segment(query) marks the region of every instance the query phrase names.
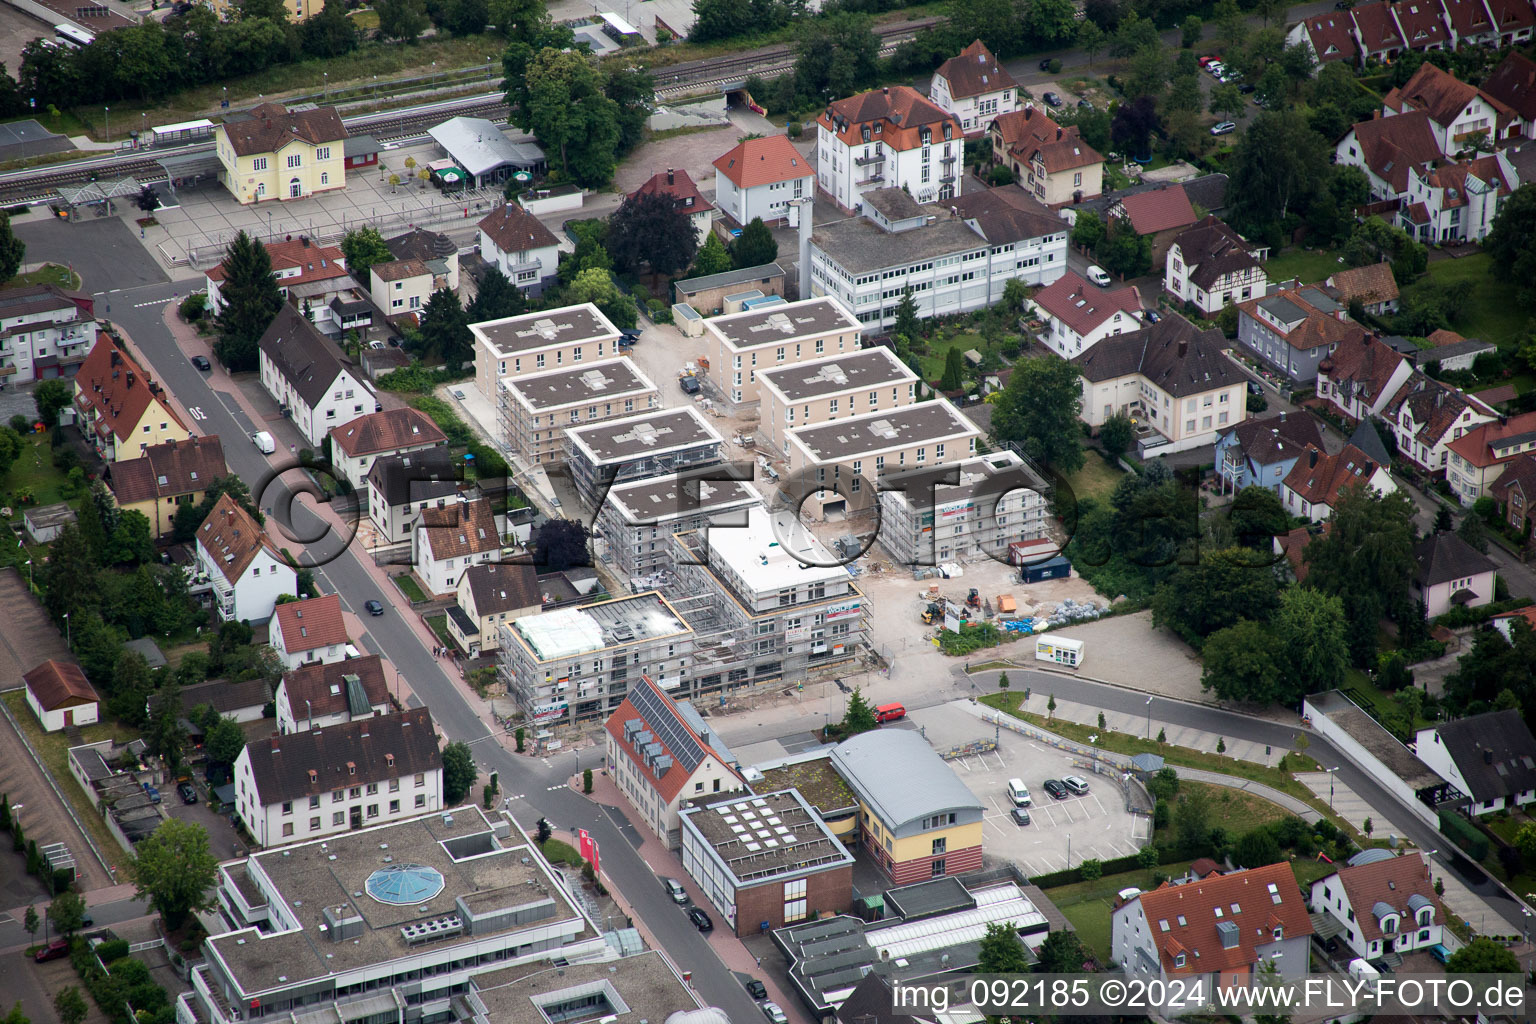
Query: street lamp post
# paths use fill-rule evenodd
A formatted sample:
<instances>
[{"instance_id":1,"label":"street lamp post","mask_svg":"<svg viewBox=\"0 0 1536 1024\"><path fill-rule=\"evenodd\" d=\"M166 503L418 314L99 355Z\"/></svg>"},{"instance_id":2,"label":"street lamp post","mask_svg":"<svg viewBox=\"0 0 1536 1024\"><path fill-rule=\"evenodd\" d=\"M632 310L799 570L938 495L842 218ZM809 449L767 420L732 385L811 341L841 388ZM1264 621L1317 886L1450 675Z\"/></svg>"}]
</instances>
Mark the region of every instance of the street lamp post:
<instances>
[{"instance_id":1,"label":"street lamp post","mask_svg":"<svg viewBox=\"0 0 1536 1024\"><path fill-rule=\"evenodd\" d=\"M1067 839L1067 870L1071 870L1071 836L1069 832L1066 837Z\"/></svg>"},{"instance_id":2,"label":"street lamp post","mask_svg":"<svg viewBox=\"0 0 1536 1024\"><path fill-rule=\"evenodd\" d=\"M72 643L70 617L70 613L66 612L63 616L66 623L66 642L67 646L72 648Z\"/></svg>"},{"instance_id":3,"label":"street lamp post","mask_svg":"<svg viewBox=\"0 0 1536 1024\"><path fill-rule=\"evenodd\" d=\"M1149 742L1150 741L1151 707L1153 698L1150 696L1146 699L1147 717L1146 737Z\"/></svg>"},{"instance_id":4,"label":"street lamp post","mask_svg":"<svg viewBox=\"0 0 1536 1024\"><path fill-rule=\"evenodd\" d=\"M323 102L328 102L328 72L322 72L323 78Z\"/></svg>"},{"instance_id":5,"label":"street lamp post","mask_svg":"<svg viewBox=\"0 0 1536 1024\"><path fill-rule=\"evenodd\" d=\"M105 141L110 142L110 106L104 106L105 134Z\"/></svg>"},{"instance_id":6,"label":"street lamp post","mask_svg":"<svg viewBox=\"0 0 1536 1024\"><path fill-rule=\"evenodd\" d=\"M1339 765L1326 770L1329 775L1330 781L1330 796L1329 801L1330 811L1332 812L1334 808L1334 784L1335 774L1339 769Z\"/></svg>"}]
</instances>

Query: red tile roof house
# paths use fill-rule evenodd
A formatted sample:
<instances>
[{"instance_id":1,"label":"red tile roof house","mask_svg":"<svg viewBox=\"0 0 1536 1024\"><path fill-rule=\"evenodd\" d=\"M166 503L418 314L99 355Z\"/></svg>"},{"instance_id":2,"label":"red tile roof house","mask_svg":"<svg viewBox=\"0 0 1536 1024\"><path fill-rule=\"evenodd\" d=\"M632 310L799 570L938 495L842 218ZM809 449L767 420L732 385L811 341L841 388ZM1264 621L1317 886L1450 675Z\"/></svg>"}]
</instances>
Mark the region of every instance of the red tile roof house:
<instances>
[{"instance_id":1,"label":"red tile roof house","mask_svg":"<svg viewBox=\"0 0 1536 1024\"><path fill-rule=\"evenodd\" d=\"M428 416L416 409L404 407L366 414L332 429L329 434L332 462L337 472L365 497L367 493L367 479L374 462L380 457L447 445L446 436Z\"/></svg>"},{"instance_id":2,"label":"red tile roof house","mask_svg":"<svg viewBox=\"0 0 1536 1024\"><path fill-rule=\"evenodd\" d=\"M1443 18L1440 0L1399 0L1391 6L1410 50L1421 51L1443 49L1449 45L1450 35Z\"/></svg>"},{"instance_id":3,"label":"red tile roof house","mask_svg":"<svg viewBox=\"0 0 1536 1024\"><path fill-rule=\"evenodd\" d=\"M1341 930L1339 935L1355 957L1370 960L1443 944L1452 949L1462 944L1443 927L1449 918L1436 892L1428 865L1419 851L1397 857L1384 850L1368 850L1351 858L1349 864L1311 884L1310 902L1315 911L1333 918Z\"/></svg>"},{"instance_id":4,"label":"red tile roof house","mask_svg":"<svg viewBox=\"0 0 1536 1024\"><path fill-rule=\"evenodd\" d=\"M1481 242L1489 232L1503 202L1511 195L1514 172L1500 154L1485 154L1474 159L1424 168L1409 167L1410 183L1405 199L1412 200L1398 210L1397 222L1412 238L1425 244Z\"/></svg>"},{"instance_id":5,"label":"red tile roof house","mask_svg":"<svg viewBox=\"0 0 1536 1024\"><path fill-rule=\"evenodd\" d=\"M979 38L955 56L940 65L930 83L929 98L933 103L957 117L967 137L977 137L986 131L993 117L1021 109L1023 98L1018 83Z\"/></svg>"},{"instance_id":6,"label":"red tile roof house","mask_svg":"<svg viewBox=\"0 0 1536 1024\"><path fill-rule=\"evenodd\" d=\"M1437 141L1436 126L1427 111L1418 110L1389 116L1381 116L1353 125L1335 147L1335 161L1338 165L1360 167L1370 182L1373 201L1396 200L1408 192L1410 167L1426 165L1446 158Z\"/></svg>"},{"instance_id":7,"label":"red tile roof house","mask_svg":"<svg viewBox=\"0 0 1536 1024\"><path fill-rule=\"evenodd\" d=\"M690 715L661 687L643 674L605 723L605 766L609 775L648 828L672 850L681 845L679 810L684 800L696 796L744 790L747 786L725 755L717 750L697 714Z\"/></svg>"},{"instance_id":8,"label":"red tile roof house","mask_svg":"<svg viewBox=\"0 0 1536 1024\"><path fill-rule=\"evenodd\" d=\"M1178 234L1168 250L1165 262L1164 289L1177 300L1191 302L1203 313L1212 317L1225 306L1267 294L1268 282L1261 260L1267 257L1267 248L1250 244L1224 223L1213 216L1209 215L1196 225Z\"/></svg>"},{"instance_id":9,"label":"red tile roof house","mask_svg":"<svg viewBox=\"0 0 1536 1024\"><path fill-rule=\"evenodd\" d=\"M739 228L758 218L769 224L788 220L791 200L814 197L815 189L814 169L788 138L782 135L742 140L712 163L716 171L716 202L726 226Z\"/></svg>"},{"instance_id":10,"label":"red tile roof house","mask_svg":"<svg viewBox=\"0 0 1536 1024\"><path fill-rule=\"evenodd\" d=\"M481 257L494 265L519 288L533 295L541 294L545 282L554 278L557 270L559 239L531 213L514 203L506 203L485 216L477 224Z\"/></svg>"},{"instance_id":11,"label":"red tile roof house","mask_svg":"<svg viewBox=\"0 0 1536 1024\"><path fill-rule=\"evenodd\" d=\"M1389 263L1376 263L1337 272L1325 280L1325 285L1335 291L1337 300L1347 307L1355 300L1359 300L1365 312L1378 316L1390 315L1397 311L1399 299L1399 290Z\"/></svg>"},{"instance_id":12,"label":"red tile roof house","mask_svg":"<svg viewBox=\"0 0 1536 1024\"><path fill-rule=\"evenodd\" d=\"M332 663L312 662L284 673L273 698L278 729L283 734L333 725L388 712L394 708L380 656L369 655Z\"/></svg>"},{"instance_id":13,"label":"red tile roof house","mask_svg":"<svg viewBox=\"0 0 1536 1024\"><path fill-rule=\"evenodd\" d=\"M1352 444L1347 444L1338 455L1330 455L1310 447L1306 456L1298 460L1281 485L1282 504L1289 514L1309 519L1315 523L1329 519L1342 491L1348 486L1369 486L1382 496L1398 490L1386 469Z\"/></svg>"},{"instance_id":14,"label":"red tile roof house","mask_svg":"<svg viewBox=\"0 0 1536 1024\"><path fill-rule=\"evenodd\" d=\"M347 291L354 283L346 267L344 255L339 247L318 245L303 237L290 241L274 242L266 245L280 292L286 297L307 298L314 307L328 304L331 299ZM221 263L205 272L205 281L209 307L215 315L221 311L224 304L220 289L226 276L225 266ZM307 293L302 297L294 294L296 288Z\"/></svg>"},{"instance_id":15,"label":"red tile roof house","mask_svg":"<svg viewBox=\"0 0 1536 1024\"><path fill-rule=\"evenodd\" d=\"M1276 369L1291 381L1309 385L1317 380L1321 364L1338 345L1365 336L1364 329L1346 318L1344 308L1318 287L1309 286L1279 291L1239 304L1238 340L1249 353L1265 364Z\"/></svg>"},{"instance_id":16,"label":"red tile roof house","mask_svg":"<svg viewBox=\"0 0 1536 1024\"><path fill-rule=\"evenodd\" d=\"M1448 443L1447 481L1463 506L1469 507L1479 498L1485 495L1510 465L1522 456L1536 453L1536 410L1512 417L1500 415L1498 419L1475 427Z\"/></svg>"},{"instance_id":17,"label":"red tile roof house","mask_svg":"<svg viewBox=\"0 0 1536 1024\"><path fill-rule=\"evenodd\" d=\"M1392 6L1384 0L1353 7L1349 12L1353 21L1356 42L1363 59L1374 59L1381 62L1390 62L1407 47Z\"/></svg>"},{"instance_id":18,"label":"red tile roof house","mask_svg":"<svg viewBox=\"0 0 1536 1024\"><path fill-rule=\"evenodd\" d=\"M1515 624L1517 620L1523 621L1527 629L1536 630L1536 605L1527 605L1521 608L1492 616L1490 620L1491 625L1505 637L1506 641L1513 643Z\"/></svg>"},{"instance_id":19,"label":"red tile roof house","mask_svg":"<svg viewBox=\"0 0 1536 1024\"><path fill-rule=\"evenodd\" d=\"M1034 314L1048 323L1042 339L1049 348L1064 358L1072 358L1082 354L1103 338L1140 329L1142 325L1137 316L1142 307L1139 291L1134 287L1112 290L1098 288L1070 271L1038 292L1030 299L1030 307Z\"/></svg>"},{"instance_id":20,"label":"red tile roof house","mask_svg":"<svg viewBox=\"0 0 1536 1024\"><path fill-rule=\"evenodd\" d=\"M308 663L331 663L344 660L348 655L349 639L338 594L331 594L276 605L269 631L269 641L285 671L290 671Z\"/></svg>"},{"instance_id":21,"label":"red tile roof house","mask_svg":"<svg viewBox=\"0 0 1536 1024\"><path fill-rule=\"evenodd\" d=\"M817 186L846 213L857 213L862 207L862 194L870 188L903 187L920 205L961 195L964 136L959 120L912 88L898 85L869 91L831 103L817 119Z\"/></svg>"},{"instance_id":22,"label":"red tile roof house","mask_svg":"<svg viewBox=\"0 0 1536 1024\"><path fill-rule=\"evenodd\" d=\"M1307 18L1293 27L1287 37L1287 45L1308 45L1319 65L1342 60L1354 65L1358 60L1358 48L1354 37L1353 24L1348 11L1330 11Z\"/></svg>"},{"instance_id":23,"label":"red tile roof house","mask_svg":"<svg viewBox=\"0 0 1536 1024\"><path fill-rule=\"evenodd\" d=\"M1195 225L1198 220L1187 194L1181 185L1174 184L1167 187L1126 195L1109 206L1109 217L1127 222L1139 236L1151 236L1152 260L1154 266L1162 262L1169 247L1180 232Z\"/></svg>"},{"instance_id":24,"label":"red tile roof house","mask_svg":"<svg viewBox=\"0 0 1536 1024\"><path fill-rule=\"evenodd\" d=\"M1517 134L1529 138L1536 136L1536 62L1518 52L1509 52L1482 84L1482 92L1510 109L1514 119L1512 130L1506 133L1506 138Z\"/></svg>"},{"instance_id":25,"label":"red tile roof house","mask_svg":"<svg viewBox=\"0 0 1536 1024\"><path fill-rule=\"evenodd\" d=\"M1498 34L1485 0L1441 0L1451 32L1451 47L1470 46L1494 46Z\"/></svg>"},{"instance_id":26,"label":"red tile roof house","mask_svg":"<svg viewBox=\"0 0 1536 1024\"><path fill-rule=\"evenodd\" d=\"M1331 408L1351 423L1379 414L1413 373L1413 362L1371 335L1362 333L1358 338L1342 343L1320 364L1317 385L1317 397L1326 401Z\"/></svg>"},{"instance_id":27,"label":"red tile roof house","mask_svg":"<svg viewBox=\"0 0 1536 1024\"><path fill-rule=\"evenodd\" d=\"M630 194L630 198L652 194L661 194L671 196L676 210L689 218L695 229L698 242L701 246L709 234L715 208L702 194L687 171L669 168L663 172L658 172Z\"/></svg>"},{"instance_id":28,"label":"red tile roof house","mask_svg":"<svg viewBox=\"0 0 1536 1024\"><path fill-rule=\"evenodd\" d=\"M1383 115L1392 116L1419 110L1429 114L1441 152L1450 156L1465 148L1469 139L1480 132L1494 143L1504 138L1512 126L1518 128L1518 120L1513 111L1502 102L1434 65L1425 62L1404 85L1389 91L1383 100Z\"/></svg>"},{"instance_id":29,"label":"red tile roof house","mask_svg":"<svg viewBox=\"0 0 1536 1024\"><path fill-rule=\"evenodd\" d=\"M148 448L161 443L190 438L190 432L167 401L164 389L152 379L112 335L98 331L95 343L73 379L73 411L77 425L106 462L141 457Z\"/></svg>"},{"instance_id":30,"label":"red tile roof house","mask_svg":"<svg viewBox=\"0 0 1536 1024\"><path fill-rule=\"evenodd\" d=\"M1177 978L1202 981L1211 988L1246 989L1261 983L1260 968L1272 965L1281 980L1305 979L1309 970L1309 946L1314 928L1290 865L1283 863L1177 883L1169 882L1134 897L1113 911L1111 923L1111 956L1130 976L1148 976L1166 981Z\"/></svg>"},{"instance_id":31,"label":"red tile roof house","mask_svg":"<svg viewBox=\"0 0 1536 1024\"><path fill-rule=\"evenodd\" d=\"M1469 396L1457 389L1416 372L1402 385L1382 412L1383 418L1393 425L1399 455L1432 475L1443 473L1447 467L1449 451L1446 446L1479 424L1496 420L1498 414L1474 396Z\"/></svg>"},{"instance_id":32,"label":"red tile roof house","mask_svg":"<svg viewBox=\"0 0 1536 1024\"><path fill-rule=\"evenodd\" d=\"M1536 28L1536 12L1527 0L1489 0L1488 6L1498 32L1498 46L1502 48L1530 41Z\"/></svg>"},{"instance_id":33,"label":"red tile roof house","mask_svg":"<svg viewBox=\"0 0 1536 1024\"><path fill-rule=\"evenodd\" d=\"M1017 186L1042 203L1057 208L1065 204L1095 198L1103 194L1103 157L1083 140L1077 126L1061 126L1034 104L1026 104L1024 109L999 115L986 126L992 144L993 160L1012 169Z\"/></svg>"},{"instance_id":34,"label":"red tile roof house","mask_svg":"<svg viewBox=\"0 0 1536 1024\"><path fill-rule=\"evenodd\" d=\"M1536 523L1536 455L1524 454L1513 461L1489 489L1489 493L1499 504L1503 520L1522 537L1528 537Z\"/></svg>"},{"instance_id":35,"label":"red tile roof house","mask_svg":"<svg viewBox=\"0 0 1536 1024\"><path fill-rule=\"evenodd\" d=\"M70 727L94 724L99 720L100 698L77 664L48 660L23 675L26 701L46 732L59 731Z\"/></svg>"}]
</instances>

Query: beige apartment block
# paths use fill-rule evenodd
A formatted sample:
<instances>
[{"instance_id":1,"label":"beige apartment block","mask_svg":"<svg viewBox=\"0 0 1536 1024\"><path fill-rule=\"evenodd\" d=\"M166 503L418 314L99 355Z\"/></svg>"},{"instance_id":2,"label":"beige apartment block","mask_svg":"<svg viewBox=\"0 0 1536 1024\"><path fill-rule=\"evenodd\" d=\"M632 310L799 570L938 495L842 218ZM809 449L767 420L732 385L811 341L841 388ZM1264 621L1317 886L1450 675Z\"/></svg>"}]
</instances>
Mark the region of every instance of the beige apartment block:
<instances>
[{"instance_id":1,"label":"beige apartment block","mask_svg":"<svg viewBox=\"0 0 1536 1024\"><path fill-rule=\"evenodd\" d=\"M780 483L794 502L806 495L805 507L815 515L859 511L875 504L878 497L875 481L883 474L965 460L975 456L981 431L946 400L942 398L886 412L877 412L831 423L797 428L788 432L788 476Z\"/></svg>"},{"instance_id":2,"label":"beige apartment block","mask_svg":"<svg viewBox=\"0 0 1536 1024\"><path fill-rule=\"evenodd\" d=\"M593 362L618 356L619 331L592 303L585 303L469 325L475 344L476 386L485 398L496 405L500 404L499 384L502 378L556 369L585 361Z\"/></svg>"},{"instance_id":3,"label":"beige apartment block","mask_svg":"<svg viewBox=\"0 0 1536 1024\"><path fill-rule=\"evenodd\" d=\"M849 355L761 371L759 382L759 427L774 450L786 455L788 449L787 430L901 407L915 403L918 377L886 347L875 347Z\"/></svg>"},{"instance_id":4,"label":"beige apartment block","mask_svg":"<svg viewBox=\"0 0 1536 1024\"><path fill-rule=\"evenodd\" d=\"M500 408L503 436L513 449L535 465L565 459L567 429L642 413L657 408L659 393L655 385L626 357L599 362L580 362L549 372L502 379Z\"/></svg>"},{"instance_id":5,"label":"beige apartment block","mask_svg":"<svg viewBox=\"0 0 1536 1024\"><path fill-rule=\"evenodd\" d=\"M704 322L710 381L733 404L749 404L758 401L756 375L761 370L858 351L861 324L838 299L827 296L713 318Z\"/></svg>"}]
</instances>

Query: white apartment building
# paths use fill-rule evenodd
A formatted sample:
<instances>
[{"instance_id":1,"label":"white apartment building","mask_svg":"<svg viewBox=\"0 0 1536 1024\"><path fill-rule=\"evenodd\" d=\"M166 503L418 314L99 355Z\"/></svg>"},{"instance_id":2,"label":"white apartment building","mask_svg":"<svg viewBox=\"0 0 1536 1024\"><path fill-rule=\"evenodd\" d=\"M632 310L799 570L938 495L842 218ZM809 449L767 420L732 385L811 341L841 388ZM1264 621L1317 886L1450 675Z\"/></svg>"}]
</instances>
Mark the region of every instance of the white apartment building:
<instances>
[{"instance_id":1,"label":"white apartment building","mask_svg":"<svg viewBox=\"0 0 1536 1024\"><path fill-rule=\"evenodd\" d=\"M606 492L613 484L670 474L719 461L723 437L692 404L669 409L659 409L631 418L604 421L568 430L566 466L585 508L599 508Z\"/></svg>"},{"instance_id":2,"label":"white apartment building","mask_svg":"<svg viewBox=\"0 0 1536 1024\"><path fill-rule=\"evenodd\" d=\"M212 587L215 610L222 621L264 622L271 618L279 595L296 593L296 572L282 558L278 550L253 517L227 494L223 494L198 529L196 537L196 555L199 574L207 577Z\"/></svg>"},{"instance_id":3,"label":"white apartment building","mask_svg":"<svg viewBox=\"0 0 1536 1024\"><path fill-rule=\"evenodd\" d=\"M722 214L737 225L743 226L758 218L768 223L788 219L790 202L815 195L815 178L810 164L785 135L773 135L743 140L712 162L716 172L716 202Z\"/></svg>"},{"instance_id":4,"label":"white apartment building","mask_svg":"<svg viewBox=\"0 0 1536 1024\"><path fill-rule=\"evenodd\" d=\"M876 188L904 188L919 204L947 200L961 194L964 136L959 120L908 86L894 86L870 91L832 103L818 118L817 186L847 212L858 212L864 191Z\"/></svg>"},{"instance_id":5,"label":"white apartment building","mask_svg":"<svg viewBox=\"0 0 1536 1024\"><path fill-rule=\"evenodd\" d=\"M367 479L368 514L383 544L409 543L422 512L429 507L444 507L458 492L462 465L446 447L407 453L381 456L374 460Z\"/></svg>"},{"instance_id":6,"label":"white apartment building","mask_svg":"<svg viewBox=\"0 0 1536 1024\"><path fill-rule=\"evenodd\" d=\"M710 480L708 468L698 476L687 471L619 484L609 490L599 512L594 532L597 556L613 566L621 577L641 577L673 567L672 534L701 529L714 522L724 527L744 525L746 509L761 506L763 497L746 481Z\"/></svg>"},{"instance_id":7,"label":"white apartment building","mask_svg":"<svg viewBox=\"0 0 1536 1024\"><path fill-rule=\"evenodd\" d=\"M960 196L935 207L920 207L899 187L866 191L863 198L864 217L816 226L809 245L812 293L835 296L854 313L865 334L881 334L893 324L902 295L910 290L920 316L925 318L986 308L1000 301L1007 282L1016 279L1030 286L1049 285L1067 272L1067 224L1020 190L992 190Z\"/></svg>"},{"instance_id":8,"label":"white apartment building","mask_svg":"<svg viewBox=\"0 0 1536 1024\"><path fill-rule=\"evenodd\" d=\"M833 297L820 297L712 318L704 322L706 351L710 360L709 380L733 404L749 404L758 401L756 377L758 370L858 351L861 326L844 305Z\"/></svg>"},{"instance_id":9,"label":"white apartment building","mask_svg":"<svg viewBox=\"0 0 1536 1024\"><path fill-rule=\"evenodd\" d=\"M498 385L502 378L562 367L571 363L600 360L618 355L619 331L592 303L585 303L469 325L475 340L475 385L486 400L497 406L501 400Z\"/></svg>"},{"instance_id":10,"label":"white apartment building","mask_svg":"<svg viewBox=\"0 0 1536 1024\"><path fill-rule=\"evenodd\" d=\"M1091 285L1075 273L1068 270L1052 284L1036 293L1029 301L1030 311L1046 323L1040 339L1056 354L1068 359L1080 356L1105 338L1141 329L1141 299L1137 288L1104 289Z\"/></svg>"},{"instance_id":11,"label":"white apartment building","mask_svg":"<svg viewBox=\"0 0 1536 1024\"><path fill-rule=\"evenodd\" d=\"M251 742L238 757L234 768L237 813L257 844L267 847L316 838L418 815L442 807L442 764L432 720L425 707L319 728L300 730Z\"/></svg>"},{"instance_id":12,"label":"white apartment building","mask_svg":"<svg viewBox=\"0 0 1536 1024\"><path fill-rule=\"evenodd\" d=\"M999 115L1019 110L1024 103L1018 84L979 38L939 67L930 83L929 98L933 103L959 120L964 133L969 136L976 136L986 132L991 121Z\"/></svg>"},{"instance_id":13,"label":"white apartment building","mask_svg":"<svg viewBox=\"0 0 1536 1024\"><path fill-rule=\"evenodd\" d=\"M494 265L516 286L535 295L540 294L547 280L554 277L558 266L558 239L533 215L514 203L508 203L489 214L478 223L480 253L485 260Z\"/></svg>"},{"instance_id":14,"label":"white apartment building","mask_svg":"<svg viewBox=\"0 0 1536 1024\"><path fill-rule=\"evenodd\" d=\"M92 301L85 297L73 298L55 285L41 284L10 288L0 291L0 383L21 383L73 375L84 361L97 334Z\"/></svg>"},{"instance_id":15,"label":"white apartment building","mask_svg":"<svg viewBox=\"0 0 1536 1024\"><path fill-rule=\"evenodd\" d=\"M535 466L564 458L567 429L648 412L659 405L659 390L628 357L604 361L575 363L556 370L505 378L500 383L501 434L511 449Z\"/></svg>"},{"instance_id":16,"label":"white apartment building","mask_svg":"<svg viewBox=\"0 0 1536 1024\"><path fill-rule=\"evenodd\" d=\"M418 451L446 445L447 438L431 418L419 410L407 406L367 414L330 430L333 465L340 476L351 484L355 491L366 495L369 474L375 461L381 457L408 452Z\"/></svg>"},{"instance_id":17,"label":"white apartment building","mask_svg":"<svg viewBox=\"0 0 1536 1024\"><path fill-rule=\"evenodd\" d=\"M1262 263L1268 252L1266 248L1252 246L1227 225L1208 215L1203 221L1176 236L1165 257L1164 289L1177 300L1192 302L1206 317L1214 317L1224 306L1267 295L1268 281Z\"/></svg>"},{"instance_id":18,"label":"white apartment building","mask_svg":"<svg viewBox=\"0 0 1536 1024\"><path fill-rule=\"evenodd\" d=\"M423 260L412 258L371 265L369 270L370 296L375 304L389 317L413 314L419 316L427 304L434 289L434 275Z\"/></svg>"},{"instance_id":19,"label":"white apartment building","mask_svg":"<svg viewBox=\"0 0 1536 1024\"><path fill-rule=\"evenodd\" d=\"M310 662L332 663L341 661L349 655L350 643L338 593L283 603L275 607L269 630L269 642L283 668L290 671Z\"/></svg>"},{"instance_id":20,"label":"white apartment building","mask_svg":"<svg viewBox=\"0 0 1536 1024\"><path fill-rule=\"evenodd\" d=\"M1007 563L1011 546L1047 538L1048 514L1045 483L1011 450L942 465L890 474L881 480L879 541L898 565L913 566L987 558Z\"/></svg>"},{"instance_id":21,"label":"white apartment building","mask_svg":"<svg viewBox=\"0 0 1536 1024\"><path fill-rule=\"evenodd\" d=\"M914 404L919 377L887 348L880 346L849 355L766 370L759 374L759 429L771 447L783 454L788 452L787 430Z\"/></svg>"},{"instance_id":22,"label":"white apartment building","mask_svg":"<svg viewBox=\"0 0 1536 1024\"><path fill-rule=\"evenodd\" d=\"M310 321L286 303L259 341L260 379L265 390L286 412L310 446L319 447L331 429L381 407L370 389L360 382L333 342L326 339Z\"/></svg>"}]
</instances>

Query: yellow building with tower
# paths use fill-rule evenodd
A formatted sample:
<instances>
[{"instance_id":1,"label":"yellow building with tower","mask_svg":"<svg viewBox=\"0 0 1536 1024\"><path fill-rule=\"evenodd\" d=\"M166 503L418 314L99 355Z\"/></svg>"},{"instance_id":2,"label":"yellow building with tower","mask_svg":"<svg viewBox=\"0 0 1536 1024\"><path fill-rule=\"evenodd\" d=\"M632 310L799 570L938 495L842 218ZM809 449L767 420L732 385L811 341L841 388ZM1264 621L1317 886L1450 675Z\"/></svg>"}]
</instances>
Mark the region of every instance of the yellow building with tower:
<instances>
[{"instance_id":1,"label":"yellow building with tower","mask_svg":"<svg viewBox=\"0 0 1536 1024\"><path fill-rule=\"evenodd\" d=\"M344 144L348 134L334 106L291 111L280 103L264 103L249 111L228 116L215 130L216 152L221 163L220 180L242 206L270 200L297 200L316 193L346 188Z\"/></svg>"}]
</instances>

